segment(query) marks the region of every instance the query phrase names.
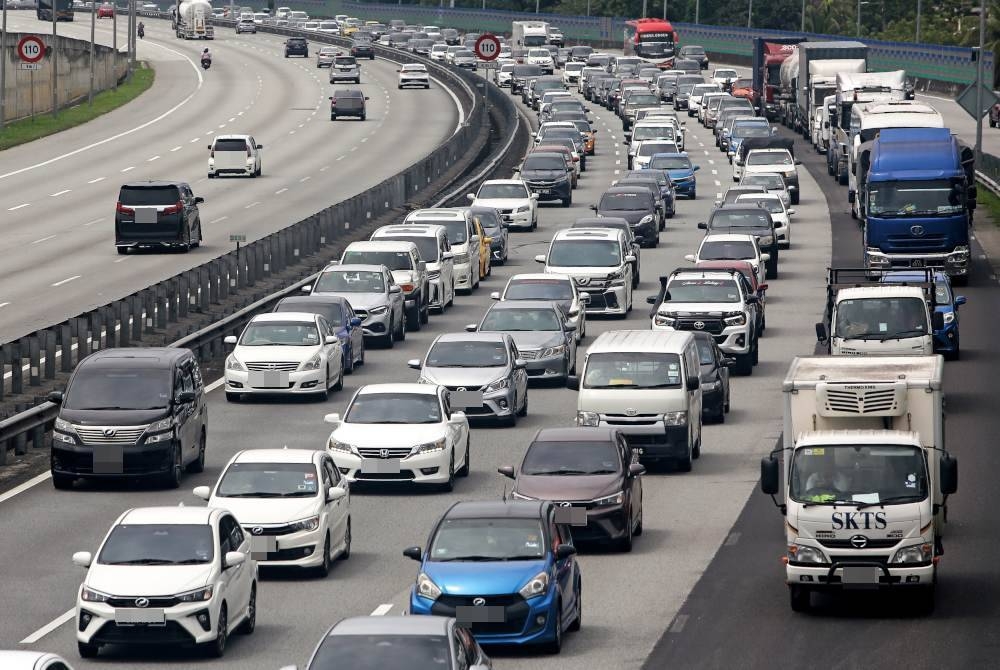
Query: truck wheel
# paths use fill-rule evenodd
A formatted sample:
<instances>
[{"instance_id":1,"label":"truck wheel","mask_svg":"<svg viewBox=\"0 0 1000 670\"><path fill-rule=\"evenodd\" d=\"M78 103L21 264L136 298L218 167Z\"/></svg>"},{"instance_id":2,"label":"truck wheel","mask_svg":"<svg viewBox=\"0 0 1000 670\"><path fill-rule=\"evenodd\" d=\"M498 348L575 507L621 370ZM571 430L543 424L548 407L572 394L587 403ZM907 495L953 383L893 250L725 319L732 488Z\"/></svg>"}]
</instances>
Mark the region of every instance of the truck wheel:
<instances>
[{"instance_id":1,"label":"truck wheel","mask_svg":"<svg viewBox=\"0 0 1000 670\"><path fill-rule=\"evenodd\" d=\"M796 585L789 585L790 607L795 612L807 612L810 607L810 600L811 592L806 588Z\"/></svg>"},{"instance_id":2,"label":"truck wheel","mask_svg":"<svg viewBox=\"0 0 1000 670\"><path fill-rule=\"evenodd\" d=\"M753 356L751 351L745 354L735 356L736 360L735 370L738 375L745 376L750 376L753 372Z\"/></svg>"}]
</instances>

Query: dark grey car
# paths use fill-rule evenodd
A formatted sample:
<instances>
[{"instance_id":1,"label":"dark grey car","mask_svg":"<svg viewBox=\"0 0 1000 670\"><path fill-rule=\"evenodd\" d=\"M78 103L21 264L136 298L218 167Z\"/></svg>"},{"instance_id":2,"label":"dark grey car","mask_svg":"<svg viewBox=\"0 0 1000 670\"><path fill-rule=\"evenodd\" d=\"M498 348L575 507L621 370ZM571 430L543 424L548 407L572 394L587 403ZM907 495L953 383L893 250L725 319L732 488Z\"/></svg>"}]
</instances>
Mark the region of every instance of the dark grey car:
<instances>
[{"instance_id":1,"label":"dark grey car","mask_svg":"<svg viewBox=\"0 0 1000 670\"><path fill-rule=\"evenodd\" d=\"M526 368L529 379L558 379L564 384L567 376L575 373L577 358L577 344L574 327L568 323L567 315L557 302L520 300L493 303L479 324L471 324L465 328L471 332L505 332L510 334L517 346L519 354L526 363Z\"/></svg>"},{"instance_id":2,"label":"dark grey car","mask_svg":"<svg viewBox=\"0 0 1000 670\"><path fill-rule=\"evenodd\" d=\"M771 256L766 263L766 279L776 279L778 275L778 254L779 246L773 220L768 210L762 207L754 207L735 205L730 205L715 209L711 214L708 222L699 223L698 228L710 232L719 232L754 235L758 240L761 251Z\"/></svg>"},{"instance_id":3,"label":"dark grey car","mask_svg":"<svg viewBox=\"0 0 1000 670\"><path fill-rule=\"evenodd\" d=\"M198 205L205 200L194 195L189 184L184 182L146 181L123 184L121 188L116 206L115 223L115 245L119 254L126 254L130 248L174 248L186 251L199 246L203 238Z\"/></svg>"},{"instance_id":4,"label":"dark grey car","mask_svg":"<svg viewBox=\"0 0 1000 670\"><path fill-rule=\"evenodd\" d=\"M692 331L698 349L700 368L700 383L703 401L702 406L702 414L703 420L721 423L725 422L725 415L730 409L730 379L729 368L735 364L735 359L726 356L716 343L712 334L702 331Z\"/></svg>"},{"instance_id":5,"label":"dark grey car","mask_svg":"<svg viewBox=\"0 0 1000 670\"><path fill-rule=\"evenodd\" d=\"M659 225L656 201L650 189L642 186L615 186L605 191L602 195L599 202L591 208L600 216L624 218L629 224L637 237L642 237L646 246L655 248L658 244Z\"/></svg>"},{"instance_id":6,"label":"dark grey car","mask_svg":"<svg viewBox=\"0 0 1000 670\"><path fill-rule=\"evenodd\" d=\"M539 201L548 200L561 200L563 207L569 207L572 202L572 191L571 174L574 168L567 166L566 159L562 154L543 152L533 152L526 157L519 170L519 178L523 180L530 191L539 195Z\"/></svg>"}]
</instances>

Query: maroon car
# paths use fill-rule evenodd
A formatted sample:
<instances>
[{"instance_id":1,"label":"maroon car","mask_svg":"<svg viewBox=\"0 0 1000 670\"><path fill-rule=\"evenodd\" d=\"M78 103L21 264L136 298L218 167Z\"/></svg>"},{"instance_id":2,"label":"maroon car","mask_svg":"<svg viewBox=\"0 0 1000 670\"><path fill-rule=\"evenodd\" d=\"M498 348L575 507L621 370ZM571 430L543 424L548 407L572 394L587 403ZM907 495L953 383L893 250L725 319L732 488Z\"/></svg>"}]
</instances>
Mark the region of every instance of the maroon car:
<instances>
[{"instance_id":1,"label":"maroon car","mask_svg":"<svg viewBox=\"0 0 1000 670\"><path fill-rule=\"evenodd\" d=\"M989 123L990 127L997 127L1000 123L1000 103L998 103L993 105L990 109L989 114Z\"/></svg>"}]
</instances>

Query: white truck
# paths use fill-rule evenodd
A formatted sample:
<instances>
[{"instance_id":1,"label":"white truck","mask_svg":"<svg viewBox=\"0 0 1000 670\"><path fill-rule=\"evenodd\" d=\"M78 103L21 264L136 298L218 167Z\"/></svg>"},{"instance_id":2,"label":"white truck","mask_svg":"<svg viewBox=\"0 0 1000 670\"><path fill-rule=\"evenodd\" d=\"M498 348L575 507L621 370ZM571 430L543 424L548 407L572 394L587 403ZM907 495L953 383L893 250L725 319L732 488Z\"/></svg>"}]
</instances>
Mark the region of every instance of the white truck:
<instances>
[{"instance_id":1,"label":"white truck","mask_svg":"<svg viewBox=\"0 0 1000 670\"><path fill-rule=\"evenodd\" d=\"M178 5L173 14L173 26L177 38L188 39L214 39L214 28L212 23L213 17L211 4L206 0L185 0Z\"/></svg>"},{"instance_id":2,"label":"white truck","mask_svg":"<svg viewBox=\"0 0 1000 670\"><path fill-rule=\"evenodd\" d=\"M834 133L831 143L831 151L835 154L838 178L841 185L849 185L849 154L851 149L850 126L853 105L862 103L902 101L906 99L905 87L906 76L903 70L889 72L853 73L837 73L836 95L837 115Z\"/></svg>"},{"instance_id":3,"label":"white truck","mask_svg":"<svg viewBox=\"0 0 1000 670\"><path fill-rule=\"evenodd\" d=\"M512 35L511 39L512 49L512 55L516 58L524 58L528 49L546 46L549 40L549 24L541 21L513 21L512 26Z\"/></svg>"},{"instance_id":4,"label":"white truck","mask_svg":"<svg viewBox=\"0 0 1000 670\"><path fill-rule=\"evenodd\" d=\"M796 613L809 610L812 592L870 589L916 595L919 608L928 613L933 609L937 567L943 552L942 538L947 515L947 497L957 491L957 460L946 452L944 441L943 358L938 355L875 358L795 357L783 382L784 420L782 445L761 461L761 490L770 497L783 493L784 502L774 501L782 514L786 543L784 562L791 607Z\"/></svg>"},{"instance_id":5,"label":"white truck","mask_svg":"<svg viewBox=\"0 0 1000 670\"><path fill-rule=\"evenodd\" d=\"M933 332L944 328L943 314L934 309L935 291L934 270L930 268L912 268L910 272L922 274L922 281L885 283L881 281L882 273L868 268L838 268L829 270L825 321L815 325L818 342L827 346L829 353L835 356L872 356L901 355L916 356L933 354Z\"/></svg>"}]
</instances>

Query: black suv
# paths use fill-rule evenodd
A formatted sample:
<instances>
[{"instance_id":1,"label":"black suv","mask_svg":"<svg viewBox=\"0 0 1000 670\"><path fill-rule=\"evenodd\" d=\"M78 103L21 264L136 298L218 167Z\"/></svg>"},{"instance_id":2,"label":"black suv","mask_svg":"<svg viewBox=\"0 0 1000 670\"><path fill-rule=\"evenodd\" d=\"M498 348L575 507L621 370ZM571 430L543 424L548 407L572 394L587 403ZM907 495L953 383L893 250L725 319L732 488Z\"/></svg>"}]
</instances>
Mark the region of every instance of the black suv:
<instances>
[{"instance_id":1,"label":"black suv","mask_svg":"<svg viewBox=\"0 0 1000 670\"><path fill-rule=\"evenodd\" d=\"M544 152L534 152L527 155L519 169L519 176L531 192L539 195L539 201L561 200L563 207L569 207L572 202L572 194L571 175L573 168L566 165L566 159L563 154Z\"/></svg>"},{"instance_id":2,"label":"black suv","mask_svg":"<svg viewBox=\"0 0 1000 670\"><path fill-rule=\"evenodd\" d=\"M375 53L371 40L355 39L352 43L350 54L357 58L367 58L374 61Z\"/></svg>"},{"instance_id":3,"label":"black suv","mask_svg":"<svg viewBox=\"0 0 1000 670\"><path fill-rule=\"evenodd\" d=\"M293 55L307 57L309 56L308 43L306 39L302 37L290 37L285 41L284 56L287 58Z\"/></svg>"},{"instance_id":4,"label":"black suv","mask_svg":"<svg viewBox=\"0 0 1000 670\"><path fill-rule=\"evenodd\" d=\"M698 228L712 232L722 232L753 235L757 237L761 251L770 255L770 259L766 262L766 279L776 279L778 275L778 241L773 220L768 210L762 207L754 206L728 205L713 210L707 223L698 223Z\"/></svg>"},{"instance_id":5,"label":"black suv","mask_svg":"<svg viewBox=\"0 0 1000 670\"><path fill-rule=\"evenodd\" d=\"M130 248L177 248L186 251L199 246L203 238L198 205L205 200L201 197L195 197L189 184L183 182L145 181L124 184L121 188L116 206L115 223L115 244L119 254L126 254Z\"/></svg>"},{"instance_id":6,"label":"black suv","mask_svg":"<svg viewBox=\"0 0 1000 670\"><path fill-rule=\"evenodd\" d=\"M342 89L334 91L334 95L329 98L331 102L331 108L330 110L331 120L337 120L338 117L347 116L359 117L363 122L366 118L366 102L370 98L364 95L362 91L357 89Z\"/></svg>"}]
</instances>

